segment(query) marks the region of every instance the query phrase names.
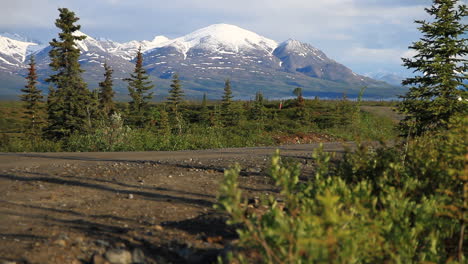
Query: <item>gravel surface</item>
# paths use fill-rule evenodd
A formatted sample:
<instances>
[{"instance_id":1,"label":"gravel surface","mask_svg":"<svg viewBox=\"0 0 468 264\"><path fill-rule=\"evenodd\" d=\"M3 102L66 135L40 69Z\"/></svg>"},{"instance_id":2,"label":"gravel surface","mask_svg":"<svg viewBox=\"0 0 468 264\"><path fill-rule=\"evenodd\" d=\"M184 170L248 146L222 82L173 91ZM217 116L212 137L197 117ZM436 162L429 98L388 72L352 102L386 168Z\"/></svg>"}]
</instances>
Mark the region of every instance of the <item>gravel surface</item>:
<instances>
[{"instance_id":1,"label":"gravel surface","mask_svg":"<svg viewBox=\"0 0 468 264\"><path fill-rule=\"evenodd\" d=\"M210 263L216 261L217 256L222 255L236 238L235 230L225 225L226 216L212 209L224 169L237 162L242 166L240 185L246 198L258 197L262 194L278 195L266 173L270 158L276 147L258 147L193 151L161 152L77 153L0 153L0 263L139 263ZM294 158L303 163L303 176L307 177L312 168L310 156L318 144L279 146L282 156ZM343 143L324 143L324 150L334 152L343 152Z\"/></svg>"}]
</instances>

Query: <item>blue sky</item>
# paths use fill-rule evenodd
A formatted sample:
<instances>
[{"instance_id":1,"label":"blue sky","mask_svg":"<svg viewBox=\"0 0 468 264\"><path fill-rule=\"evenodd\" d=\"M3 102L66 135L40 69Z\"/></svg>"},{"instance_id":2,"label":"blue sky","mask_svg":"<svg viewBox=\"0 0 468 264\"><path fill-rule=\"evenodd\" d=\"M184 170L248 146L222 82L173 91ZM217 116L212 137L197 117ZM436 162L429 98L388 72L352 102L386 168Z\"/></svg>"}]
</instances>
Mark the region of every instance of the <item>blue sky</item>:
<instances>
[{"instance_id":1,"label":"blue sky","mask_svg":"<svg viewBox=\"0 0 468 264\"><path fill-rule=\"evenodd\" d=\"M54 22L58 15L57 7L67 7L76 13L80 20L82 31L94 37L103 37L122 42L133 40L151 39L156 35L164 35L171 38L181 36L203 27L217 23L227 23L239 26L280 42L291 38L309 43L325 52L330 57L362 74L381 71L396 72L404 72L400 58L411 56L408 46L420 37L413 20L427 18L424 8L430 6L431 0L234 0L60 0L1 0L0 19L0 32L19 33L44 42L49 41L56 33Z\"/></svg>"}]
</instances>

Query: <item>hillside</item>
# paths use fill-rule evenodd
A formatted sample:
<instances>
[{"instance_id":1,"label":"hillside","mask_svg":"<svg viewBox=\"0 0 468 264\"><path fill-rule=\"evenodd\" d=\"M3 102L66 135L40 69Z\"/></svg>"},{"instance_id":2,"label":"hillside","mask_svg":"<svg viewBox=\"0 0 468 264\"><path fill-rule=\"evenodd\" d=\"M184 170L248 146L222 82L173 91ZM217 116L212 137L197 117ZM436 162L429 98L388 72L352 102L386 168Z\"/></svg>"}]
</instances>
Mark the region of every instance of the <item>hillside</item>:
<instances>
[{"instance_id":1,"label":"hillside","mask_svg":"<svg viewBox=\"0 0 468 264\"><path fill-rule=\"evenodd\" d=\"M190 97L199 97L206 92L210 98L218 98L222 93L224 80L229 77L233 83L234 95L238 98L250 98L258 91L262 91L270 98L290 96L294 87L302 87L305 96L340 97L344 93L352 97L357 95L361 87L367 87L366 97L388 98L404 92L401 88L357 74L345 66L328 57L325 53L309 44L291 39L280 43L234 25L216 24L198 30L179 38L171 39L164 36L157 36L151 41L134 41L120 43L105 39L94 38L82 32L77 33L88 37L77 44L81 51L80 63L85 71L83 78L89 83L89 88L94 89L102 79L103 65L106 61L114 69L115 87L118 95L123 97L127 94L126 85L123 81L133 69L133 58L140 47L144 53L144 65L156 84L156 95L165 95L171 76L176 72L180 74L186 94ZM24 81L17 76L24 76L29 56L35 55L40 79L44 85L44 79L50 75L48 51L50 47L18 38L14 39L9 35L0 35L0 95L17 94Z\"/></svg>"}]
</instances>

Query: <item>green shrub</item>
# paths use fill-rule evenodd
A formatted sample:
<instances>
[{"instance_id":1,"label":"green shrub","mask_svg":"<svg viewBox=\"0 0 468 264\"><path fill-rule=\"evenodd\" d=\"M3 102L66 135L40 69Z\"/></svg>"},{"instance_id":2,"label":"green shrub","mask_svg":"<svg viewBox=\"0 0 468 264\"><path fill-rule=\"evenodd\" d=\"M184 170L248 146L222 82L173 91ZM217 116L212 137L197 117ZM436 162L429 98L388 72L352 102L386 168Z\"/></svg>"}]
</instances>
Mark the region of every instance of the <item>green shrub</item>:
<instances>
[{"instance_id":1,"label":"green shrub","mask_svg":"<svg viewBox=\"0 0 468 264\"><path fill-rule=\"evenodd\" d=\"M15 135L10 135L5 133L0 135L0 152L55 152L62 151L62 141L56 141L45 139L39 137L35 138L26 138L23 134Z\"/></svg>"},{"instance_id":2,"label":"green shrub","mask_svg":"<svg viewBox=\"0 0 468 264\"><path fill-rule=\"evenodd\" d=\"M301 170L299 164L286 164L282 162L278 152L272 157L271 176L280 191L280 197L284 202L273 197L261 201L266 207L265 211L252 209L243 198L237 182L240 167L236 166L226 172L215 207L228 213L231 217L228 223L238 225L239 239L236 251L229 255L232 263L435 263L447 263L457 259L464 264L463 243L466 238L463 232L467 219L466 207L468 187L466 174L468 157L467 124L466 120L457 122L449 133L417 139L406 147L390 147L370 148L361 146L354 152L348 152L338 165L332 165L330 155L319 151L314 155L316 170L307 183L299 180Z\"/></svg>"}]
</instances>

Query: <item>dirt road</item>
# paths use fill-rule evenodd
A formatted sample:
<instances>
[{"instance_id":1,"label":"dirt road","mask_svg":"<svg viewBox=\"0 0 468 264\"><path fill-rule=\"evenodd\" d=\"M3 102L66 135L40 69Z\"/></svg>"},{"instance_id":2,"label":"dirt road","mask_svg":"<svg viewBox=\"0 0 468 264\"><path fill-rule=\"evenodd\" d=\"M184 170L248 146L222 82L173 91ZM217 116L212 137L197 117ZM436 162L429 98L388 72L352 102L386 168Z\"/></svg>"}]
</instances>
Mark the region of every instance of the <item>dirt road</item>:
<instances>
[{"instance_id":1,"label":"dirt road","mask_svg":"<svg viewBox=\"0 0 468 264\"><path fill-rule=\"evenodd\" d=\"M261 194L277 195L265 172L275 147L263 147L193 151L161 152L82 153L0 153L0 263L188 263L210 263L215 261L236 237L234 229L225 225L225 216L212 209L224 169L237 162L243 167L240 187L247 197L255 197ZM319 144L280 146L282 156L293 157L304 163L304 174L308 174L310 155ZM341 143L324 143L324 150L336 152L344 151Z\"/></svg>"}]
</instances>

